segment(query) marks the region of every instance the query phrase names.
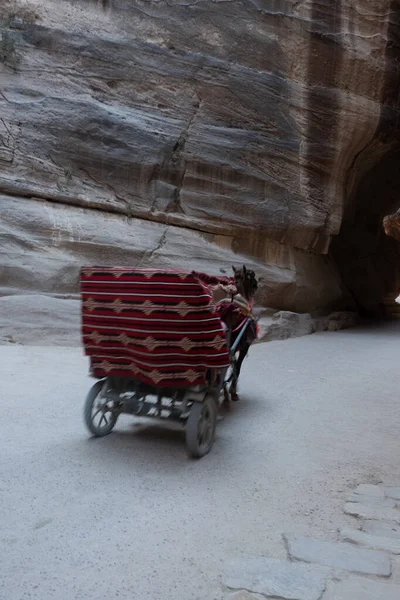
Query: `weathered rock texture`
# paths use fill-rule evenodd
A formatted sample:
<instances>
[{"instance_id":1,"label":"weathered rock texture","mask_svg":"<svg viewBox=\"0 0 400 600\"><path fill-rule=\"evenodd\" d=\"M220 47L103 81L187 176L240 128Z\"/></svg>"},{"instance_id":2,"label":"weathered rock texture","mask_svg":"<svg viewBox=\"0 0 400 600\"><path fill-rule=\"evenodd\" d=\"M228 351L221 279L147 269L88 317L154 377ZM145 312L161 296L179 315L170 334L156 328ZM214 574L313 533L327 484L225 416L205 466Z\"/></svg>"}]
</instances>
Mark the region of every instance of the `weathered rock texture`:
<instances>
[{"instance_id":1,"label":"weathered rock texture","mask_svg":"<svg viewBox=\"0 0 400 600\"><path fill-rule=\"evenodd\" d=\"M30 292L68 294L77 292L77 268L84 262L205 268L213 273L246 259L264 278L260 302L285 310L310 311L363 302L364 285L354 283L369 276L374 298L367 304L373 308L399 277L394 267L382 277L369 255L376 254L376 239L367 239L357 211L362 211L357 190L365 184L365 175L375 164L384 190L370 201L369 220L382 219L393 199L384 179L392 175L380 163L396 149L398 129L398 0L204 0L155 1L141 0L2 0L0 10L0 182L4 272L0 282L2 294ZM329 250L332 237L338 235L344 218L349 235L339 236L333 257ZM347 265L349 239L354 240L353 264Z\"/></svg>"}]
</instances>

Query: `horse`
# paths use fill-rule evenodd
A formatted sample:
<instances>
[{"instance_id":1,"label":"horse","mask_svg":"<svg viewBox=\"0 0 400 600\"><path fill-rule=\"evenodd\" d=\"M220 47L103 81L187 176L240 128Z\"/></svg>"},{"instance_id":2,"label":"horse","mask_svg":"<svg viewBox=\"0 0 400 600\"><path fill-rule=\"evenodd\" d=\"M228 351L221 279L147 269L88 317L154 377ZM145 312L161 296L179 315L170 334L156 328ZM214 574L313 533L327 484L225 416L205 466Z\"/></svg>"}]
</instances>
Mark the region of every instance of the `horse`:
<instances>
[{"instance_id":1,"label":"horse","mask_svg":"<svg viewBox=\"0 0 400 600\"><path fill-rule=\"evenodd\" d=\"M233 353L231 352L231 359L232 372L224 387L224 403L229 404L230 400L238 402L237 385L243 361L247 354L251 344L256 340L258 331L255 317L252 312L254 297L258 287L258 282L254 272L244 265L240 270L233 267L234 277L211 276L200 272L192 271L193 275L213 293L223 290L230 294L230 298L225 298L216 303L216 312L225 326L229 345L232 349L242 330L242 326L248 321L245 332L241 336ZM227 384L230 383L229 391Z\"/></svg>"},{"instance_id":2,"label":"horse","mask_svg":"<svg viewBox=\"0 0 400 600\"><path fill-rule=\"evenodd\" d=\"M242 331L242 326L248 321L245 332L240 338L232 357L232 372L228 382L230 381L230 387L228 392L227 386L224 387L224 401L229 404L229 400L238 401L239 397L237 391L237 386L242 364L244 359L247 355L250 347L257 337L257 325L256 320L252 312L254 301L254 297L258 287L258 282L256 277L254 271L247 269L244 264L241 269L233 268L236 293L233 293L231 298L220 301L217 305L217 311L221 319L227 327L230 347L232 348Z\"/></svg>"}]
</instances>

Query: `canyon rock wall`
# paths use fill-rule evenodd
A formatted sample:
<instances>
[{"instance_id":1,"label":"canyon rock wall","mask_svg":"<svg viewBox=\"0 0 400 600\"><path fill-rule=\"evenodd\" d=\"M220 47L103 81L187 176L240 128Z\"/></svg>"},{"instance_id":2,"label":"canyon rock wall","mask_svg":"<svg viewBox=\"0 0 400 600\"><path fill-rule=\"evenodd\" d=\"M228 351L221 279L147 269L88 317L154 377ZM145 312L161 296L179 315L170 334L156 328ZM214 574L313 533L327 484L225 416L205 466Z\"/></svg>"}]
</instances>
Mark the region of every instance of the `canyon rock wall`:
<instances>
[{"instance_id":1,"label":"canyon rock wall","mask_svg":"<svg viewBox=\"0 0 400 600\"><path fill-rule=\"evenodd\" d=\"M389 0L181 0L169 2L162 0L2 0L0 12L0 191L2 254L0 294L43 293L69 297L77 292L77 275L80 264L96 263L195 268L215 273L246 261L263 277L259 301L266 305L295 311L313 311L343 306L352 301L343 285L340 270L328 251L332 240L351 211L351 199L363 173L393 147L398 120L397 100L397 2Z\"/></svg>"}]
</instances>

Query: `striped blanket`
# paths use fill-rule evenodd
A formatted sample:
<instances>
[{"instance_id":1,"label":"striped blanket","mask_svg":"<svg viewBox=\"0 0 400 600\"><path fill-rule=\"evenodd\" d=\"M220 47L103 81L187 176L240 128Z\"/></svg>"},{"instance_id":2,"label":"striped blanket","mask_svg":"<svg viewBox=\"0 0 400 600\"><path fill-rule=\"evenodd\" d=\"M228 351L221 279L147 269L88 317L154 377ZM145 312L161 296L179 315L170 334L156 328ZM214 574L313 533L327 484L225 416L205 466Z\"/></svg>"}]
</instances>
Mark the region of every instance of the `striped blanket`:
<instances>
[{"instance_id":1,"label":"striped blanket","mask_svg":"<svg viewBox=\"0 0 400 600\"><path fill-rule=\"evenodd\" d=\"M206 371L211 368L219 369L229 365L229 354L221 322L215 310L209 289L195 274L175 271L137 270L120 267L88 267L81 269L82 334L85 353L90 357L92 374L98 378L113 375L132 377L155 386L192 386L204 383Z\"/></svg>"}]
</instances>

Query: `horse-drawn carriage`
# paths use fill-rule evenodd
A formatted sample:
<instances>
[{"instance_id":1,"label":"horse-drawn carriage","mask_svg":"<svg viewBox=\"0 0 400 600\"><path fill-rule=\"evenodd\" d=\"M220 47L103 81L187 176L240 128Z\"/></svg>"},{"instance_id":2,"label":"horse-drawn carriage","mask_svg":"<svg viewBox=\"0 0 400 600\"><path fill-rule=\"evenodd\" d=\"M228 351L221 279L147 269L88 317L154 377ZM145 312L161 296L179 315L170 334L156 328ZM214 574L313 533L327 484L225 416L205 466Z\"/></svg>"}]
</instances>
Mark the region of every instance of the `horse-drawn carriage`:
<instances>
[{"instance_id":1,"label":"horse-drawn carriage","mask_svg":"<svg viewBox=\"0 0 400 600\"><path fill-rule=\"evenodd\" d=\"M200 457L209 452L213 443L218 412L222 399L229 400L229 392L236 400L236 384L243 353L254 319L250 311L240 309L241 319L231 318L238 309L229 310L224 302L217 308L213 301L210 284L231 285L235 282L226 278L212 278L196 273L154 270L135 270L119 267L89 267L81 270L82 332L85 353L89 356L91 375L98 379L89 392L85 402L84 419L89 431L96 436L104 436L111 432L121 413L175 420L185 425L187 450L192 457ZM224 324L219 314L225 311Z\"/></svg>"}]
</instances>

